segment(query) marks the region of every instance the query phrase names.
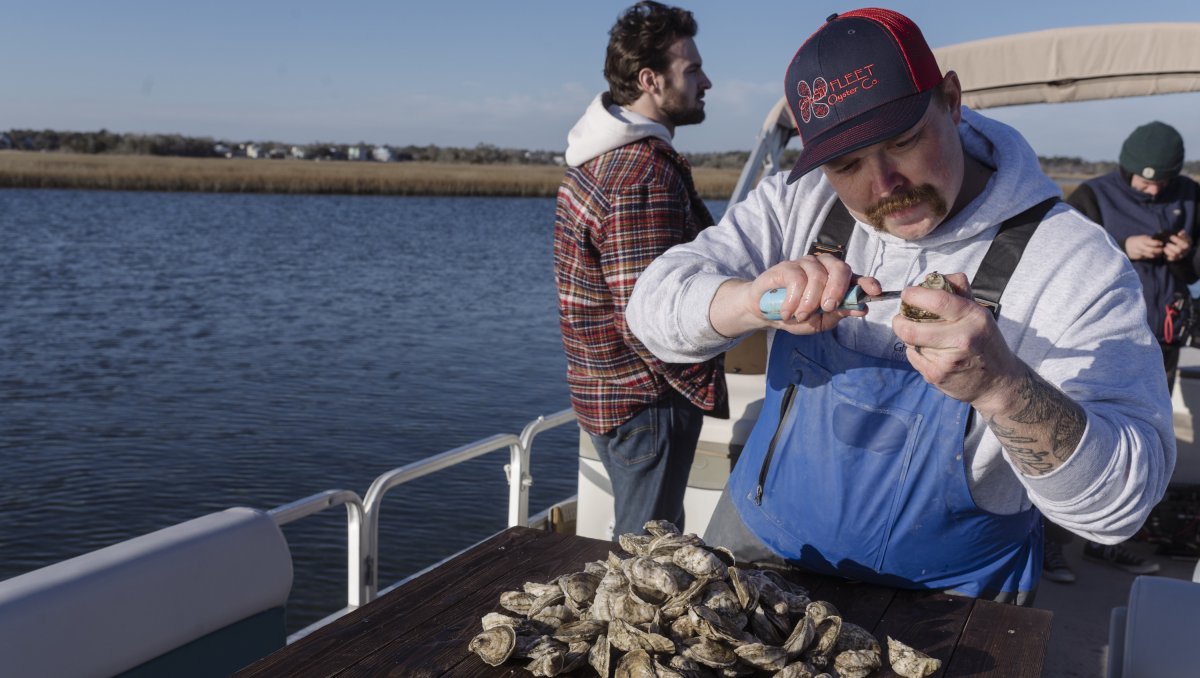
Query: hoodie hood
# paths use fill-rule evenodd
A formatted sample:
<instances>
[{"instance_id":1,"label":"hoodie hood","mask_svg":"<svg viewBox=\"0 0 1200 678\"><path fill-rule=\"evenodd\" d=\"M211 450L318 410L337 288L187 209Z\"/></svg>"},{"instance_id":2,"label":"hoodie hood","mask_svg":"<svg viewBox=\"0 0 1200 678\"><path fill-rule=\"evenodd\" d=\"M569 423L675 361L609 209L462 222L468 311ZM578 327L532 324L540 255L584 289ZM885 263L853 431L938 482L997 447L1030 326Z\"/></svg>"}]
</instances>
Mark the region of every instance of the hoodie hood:
<instances>
[{"instance_id":1,"label":"hoodie hood","mask_svg":"<svg viewBox=\"0 0 1200 678\"><path fill-rule=\"evenodd\" d=\"M672 144L672 136L664 125L614 104L608 92L603 92L595 97L583 115L569 132L565 159L568 166L577 167L607 152L648 137L657 137L668 144Z\"/></svg>"}]
</instances>

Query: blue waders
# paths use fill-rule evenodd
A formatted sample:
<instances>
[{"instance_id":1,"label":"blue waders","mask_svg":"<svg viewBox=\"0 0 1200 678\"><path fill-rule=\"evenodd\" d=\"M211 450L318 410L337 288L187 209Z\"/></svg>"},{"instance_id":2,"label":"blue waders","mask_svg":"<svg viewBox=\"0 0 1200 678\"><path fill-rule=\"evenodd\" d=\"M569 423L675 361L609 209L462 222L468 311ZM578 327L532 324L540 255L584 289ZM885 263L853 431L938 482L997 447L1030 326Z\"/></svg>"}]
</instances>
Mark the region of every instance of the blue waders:
<instances>
[{"instance_id":1,"label":"blue waders","mask_svg":"<svg viewBox=\"0 0 1200 678\"><path fill-rule=\"evenodd\" d=\"M728 492L745 526L777 555L808 570L897 587L948 590L977 597L1015 599L1033 590L1040 570L1042 543L1040 515L1034 508L1014 515L996 515L977 508L969 492L963 450L964 434L972 408L939 392L906 362L872 357L839 346L832 332L800 337L777 331L770 358L764 409L730 478Z\"/></svg>"}]
</instances>

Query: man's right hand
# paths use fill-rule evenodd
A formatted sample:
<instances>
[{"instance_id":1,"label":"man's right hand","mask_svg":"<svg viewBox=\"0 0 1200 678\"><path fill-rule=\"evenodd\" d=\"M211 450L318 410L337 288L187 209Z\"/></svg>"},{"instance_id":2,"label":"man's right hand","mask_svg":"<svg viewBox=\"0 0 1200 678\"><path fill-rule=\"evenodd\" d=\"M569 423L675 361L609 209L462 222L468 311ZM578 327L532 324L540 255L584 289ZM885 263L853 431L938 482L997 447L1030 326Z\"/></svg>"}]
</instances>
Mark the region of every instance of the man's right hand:
<instances>
[{"instance_id":1,"label":"man's right hand","mask_svg":"<svg viewBox=\"0 0 1200 678\"><path fill-rule=\"evenodd\" d=\"M834 256L823 254L818 256L811 255L772 266L752 281L729 280L719 288L709 309L710 322L719 333L728 337L735 337L757 329L771 327L795 334L809 334L829 330L845 317L866 315L866 311L837 311L852 284L858 283L868 295L878 294L883 290L876 279L869 277L855 278L847 264ZM786 296L780 308L781 320L771 321L764 317L759 306L762 295L772 289L786 289Z\"/></svg>"}]
</instances>

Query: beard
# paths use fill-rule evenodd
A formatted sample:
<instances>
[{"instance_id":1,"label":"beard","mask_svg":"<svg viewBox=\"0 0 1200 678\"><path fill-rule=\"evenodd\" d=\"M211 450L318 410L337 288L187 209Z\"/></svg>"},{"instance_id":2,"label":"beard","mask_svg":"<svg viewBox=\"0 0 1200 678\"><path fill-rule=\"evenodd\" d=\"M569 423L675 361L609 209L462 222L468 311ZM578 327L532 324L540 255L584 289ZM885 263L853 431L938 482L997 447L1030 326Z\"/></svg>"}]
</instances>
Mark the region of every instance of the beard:
<instances>
[{"instance_id":1,"label":"beard","mask_svg":"<svg viewBox=\"0 0 1200 678\"><path fill-rule=\"evenodd\" d=\"M866 213L867 220L879 231L885 231L884 220L889 215L901 210L909 208L922 203L928 203L935 219L943 217L948 213L948 204L932 184L923 184L907 192L889 197L870 207Z\"/></svg>"},{"instance_id":2,"label":"beard","mask_svg":"<svg viewBox=\"0 0 1200 678\"><path fill-rule=\"evenodd\" d=\"M675 91L663 102L661 110L675 127L702 123L705 118L705 113L701 99L697 99L695 103L688 102L682 93Z\"/></svg>"}]
</instances>

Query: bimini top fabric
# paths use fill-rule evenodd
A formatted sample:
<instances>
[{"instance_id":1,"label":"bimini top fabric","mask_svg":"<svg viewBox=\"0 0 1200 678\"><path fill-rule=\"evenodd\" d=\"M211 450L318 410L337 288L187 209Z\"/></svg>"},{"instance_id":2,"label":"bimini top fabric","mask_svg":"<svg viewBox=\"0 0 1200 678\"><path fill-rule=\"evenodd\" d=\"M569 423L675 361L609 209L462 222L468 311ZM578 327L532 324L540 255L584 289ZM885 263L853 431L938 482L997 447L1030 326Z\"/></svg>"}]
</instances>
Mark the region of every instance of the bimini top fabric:
<instances>
[{"instance_id":1,"label":"bimini top fabric","mask_svg":"<svg viewBox=\"0 0 1200 678\"><path fill-rule=\"evenodd\" d=\"M978 40L933 49L942 71L955 70L963 86L963 103L973 109L1036 103L1055 103L1197 91L1200 87L1200 23L1137 23L1055 29Z\"/></svg>"}]
</instances>

